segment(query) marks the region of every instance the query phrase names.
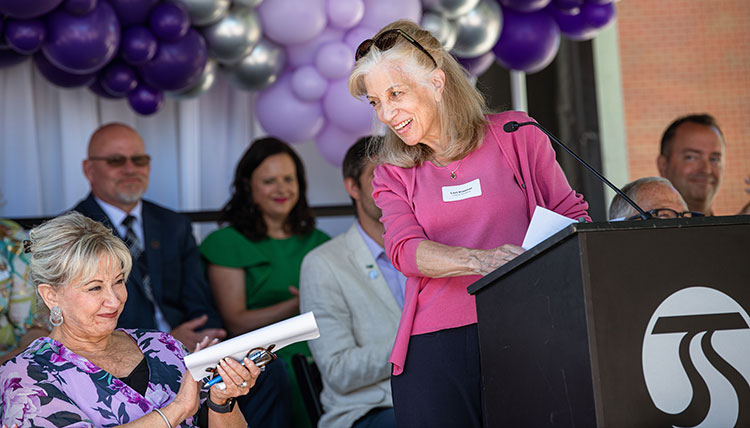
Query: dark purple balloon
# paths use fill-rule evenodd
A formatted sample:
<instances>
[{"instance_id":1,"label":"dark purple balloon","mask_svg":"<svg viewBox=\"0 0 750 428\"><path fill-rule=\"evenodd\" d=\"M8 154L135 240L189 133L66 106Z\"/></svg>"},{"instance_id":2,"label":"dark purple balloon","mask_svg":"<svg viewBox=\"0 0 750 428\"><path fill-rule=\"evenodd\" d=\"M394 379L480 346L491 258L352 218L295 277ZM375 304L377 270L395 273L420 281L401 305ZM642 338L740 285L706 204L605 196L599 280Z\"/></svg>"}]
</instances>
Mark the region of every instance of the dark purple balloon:
<instances>
[{"instance_id":1,"label":"dark purple balloon","mask_svg":"<svg viewBox=\"0 0 750 428\"><path fill-rule=\"evenodd\" d=\"M29 56L22 55L12 50L8 49L0 49L0 68L9 67L20 63L26 60Z\"/></svg>"},{"instance_id":2,"label":"dark purple balloon","mask_svg":"<svg viewBox=\"0 0 750 428\"><path fill-rule=\"evenodd\" d=\"M82 16L72 15L61 8L50 14L47 20L48 35L42 51L49 61L53 63L56 67L72 73L87 74L101 69L112 59L117 52L120 40L120 26L113 9L109 3L103 1L98 3L95 9L89 14Z\"/></svg>"},{"instance_id":3,"label":"dark purple balloon","mask_svg":"<svg viewBox=\"0 0 750 428\"><path fill-rule=\"evenodd\" d=\"M153 8L158 4L160 0L109 0L115 10L121 24L124 27L136 24L143 24L147 22Z\"/></svg>"},{"instance_id":4,"label":"dark purple balloon","mask_svg":"<svg viewBox=\"0 0 750 428\"><path fill-rule=\"evenodd\" d=\"M150 85L158 89L169 91L177 91L190 87L200 79L208 57L206 42L202 35L195 30L191 28L186 36L176 42L162 42L154 59L143 65L139 69L142 78Z\"/></svg>"},{"instance_id":5,"label":"dark purple balloon","mask_svg":"<svg viewBox=\"0 0 750 428\"><path fill-rule=\"evenodd\" d=\"M153 59L156 54L158 47L157 39L154 35L148 28L141 26L134 26L123 31L120 52L121 57L128 63L132 65L142 65Z\"/></svg>"},{"instance_id":6,"label":"dark purple balloon","mask_svg":"<svg viewBox=\"0 0 750 428\"><path fill-rule=\"evenodd\" d=\"M4 14L10 17L20 19L27 19L39 17L49 12L57 7L63 0L0 0L0 14Z\"/></svg>"},{"instance_id":7,"label":"dark purple balloon","mask_svg":"<svg viewBox=\"0 0 750 428\"><path fill-rule=\"evenodd\" d=\"M186 9L181 4L169 2L165 2L156 6L151 13L149 21L149 25L154 34L160 39L164 41L173 42L178 40L185 36L190 27L190 18Z\"/></svg>"},{"instance_id":8,"label":"dark purple balloon","mask_svg":"<svg viewBox=\"0 0 750 428\"><path fill-rule=\"evenodd\" d=\"M584 2L584 0L554 0L554 4L560 11L571 14L575 14L579 13L580 9Z\"/></svg>"},{"instance_id":9,"label":"dark purple balloon","mask_svg":"<svg viewBox=\"0 0 750 428\"><path fill-rule=\"evenodd\" d=\"M94 79L94 80L88 87L92 92L101 97L109 99L115 99L122 98L125 96L115 97L110 94L102 87L101 82L101 77Z\"/></svg>"},{"instance_id":10,"label":"dark purple balloon","mask_svg":"<svg viewBox=\"0 0 750 428\"><path fill-rule=\"evenodd\" d=\"M128 94L128 100L131 107L134 111L142 115L151 115L157 111L162 103L164 98L163 92L144 83L140 83L137 87Z\"/></svg>"},{"instance_id":11,"label":"dark purple balloon","mask_svg":"<svg viewBox=\"0 0 750 428\"><path fill-rule=\"evenodd\" d=\"M549 8L547 9L556 22L562 34L566 36L567 38L578 41L588 40L592 38L598 33L597 29L593 28L586 20L581 12L574 14L569 14L555 8Z\"/></svg>"},{"instance_id":12,"label":"dark purple balloon","mask_svg":"<svg viewBox=\"0 0 750 428\"><path fill-rule=\"evenodd\" d=\"M65 0L65 1L63 6L68 13L75 15L84 15L89 13L94 10L99 0Z\"/></svg>"},{"instance_id":13,"label":"dark purple balloon","mask_svg":"<svg viewBox=\"0 0 750 428\"><path fill-rule=\"evenodd\" d=\"M543 9L549 4L551 0L499 0L499 3L503 6L517 11L524 12L531 12Z\"/></svg>"},{"instance_id":14,"label":"dark purple balloon","mask_svg":"<svg viewBox=\"0 0 750 428\"><path fill-rule=\"evenodd\" d=\"M456 58L461 65L468 71L470 75L477 77L479 76L489 69L495 60L494 52L490 51L482 55L477 57L469 58Z\"/></svg>"},{"instance_id":15,"label":"dark purple balloon","mask_svg":"<svg viewBox=\"0 0 750 428\"><path fill-rule=\"evenodd\" d=\"M100 74L99 80L104 90L115 97L120 97L125 95L136 87L138 83L136 72L132 67L122 63L114 62L107 66Z\"/></svg>"},{"instance_id":16,"label":"dark purple balloon","mask_svg":"<svg viewBox=\"0 0 750 428\"><path fill-rule=\"evenodd\" d=\"M499 63L509 69L533 73L539 71L551 63L555 56L559 47L560 33L555 21L545 10L529 13L518 12L507 8L503 8L503 26L499 40L493 49Z\"/></svg>"},{"instance_id":17,"label":"dark purple balloon","mask_svg":"<svg viewBox=\"0 0 750 428\"><path fill-rule=\"evenodd\" d=\"M46 34L46 28L44 22L38 19L31 19L29 20L10 20L6 23L4 35L7 42L10 47L17 52L26 55L30 55L40 49L45 38Z\"/></svg>"},{"instance_id":18,"label":"dark purple balloon","mask_svg":"<svg viewBox=\"0 0 750 428\"><path fill-rule=\"evenodd\" d=\"M587 2L581 9L581 13L588 24L595 29L600 30L614 22L616 14L615 6L614 3L609 3L599 4L592 2Z\"/></svg>"},{"instance_id":19,"label":"dark purple balloon","mask_svg":"<svg viewBox=\"0 0 750 428\"><path fill-rule=\"evenodd\" d=\"M53 64L41 53L34 54L34 63L41 74L52 83L61 87L69 88L85 86L91 83L96 77L96 73L80 74L76 74L65 71L58 68Z\"/></svg>"}]
</instances>

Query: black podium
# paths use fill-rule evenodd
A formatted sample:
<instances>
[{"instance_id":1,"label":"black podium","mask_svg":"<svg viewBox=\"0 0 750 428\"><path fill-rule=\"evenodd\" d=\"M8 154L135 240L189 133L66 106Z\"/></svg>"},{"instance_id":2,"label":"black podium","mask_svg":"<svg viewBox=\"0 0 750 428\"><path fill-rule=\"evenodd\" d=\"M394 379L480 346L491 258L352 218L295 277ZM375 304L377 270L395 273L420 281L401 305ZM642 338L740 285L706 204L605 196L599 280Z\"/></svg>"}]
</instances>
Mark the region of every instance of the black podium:
<instances>
[{"instance_id":1,"label":"black podium","mask_svg":"<svg viewBox=\"0 0 750 428\"><path fill-rule=\"evenodd\" d=\"M636 427L707 426L750 427L750 216L739 216L612 223L580 223L571 225L498 270L469 286L469 293L476 295L486 418L489 427Z\"/></svg>"}]
</instances>

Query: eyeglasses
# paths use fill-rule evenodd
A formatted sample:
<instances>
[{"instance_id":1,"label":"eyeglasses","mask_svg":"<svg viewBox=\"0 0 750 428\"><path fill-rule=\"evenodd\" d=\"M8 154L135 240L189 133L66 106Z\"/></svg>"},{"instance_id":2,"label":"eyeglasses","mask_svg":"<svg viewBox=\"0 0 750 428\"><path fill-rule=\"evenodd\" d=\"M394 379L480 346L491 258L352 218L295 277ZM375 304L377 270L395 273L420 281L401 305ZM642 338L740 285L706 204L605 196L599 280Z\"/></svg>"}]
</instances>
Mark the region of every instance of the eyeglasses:
<instances>
[{"instance_id":1,"label":"eyeglasses","mask_svg":"<svg viewBox=\"0 0 750 428\"><path fill-rule=\"evenodd\" d=\"M357 61L368 54L372 46L374 45L381 51L385 51L390 49L395 45L399 35L402 36L414 46L427 55L437 68L437 63L433 56L420 44L416 40L401 29L391 29L382 33L374 39L368 39L362 42L358 47L355 53L355 61Z\"/></svg>"},{"instance_id":2,"label":"eyeglasses","mask_svg":"<svg viewBox=\"0 0 750 428\"><path fill-rule=\"evenodd\" d=\"M129 157L122 155L116 154L118 155L114 155L103 157L89 157L88 160L92 160L97 161L101 160L106 162L108 166L113 167L121 167L126 164L128 159L136 166L141 167L148 166L150 163L150 156L146 154L134 155Z\"/></svg>"},{"instance_id":3,"label":"eyeglasses","mask_svg":"<svg viewBox=\"0 0 750 428\"><path fill-rule=\"evenodd\" d=\"M269 363L277 358L277 355L271 351L276 345L272 344L267 347L269 348L257 347L252 349L246 354L245 358L247 358L254 362L256 366L262 369ZM217 367L209 367L204 370L212 375L211 379L205 383L205 387L210 387L222 381L222 377L218 374ZM245 365L243 361L242 365Z\"/></svg>"},{"instance_id":4,"label":"eyeglasses","mask_svg":"<svg viewBox=\"0 0 750 428\"><path fill-rule=\"evenodd\" d=\"M706 214L699 212L693 211L689 211L679 212L675 210L668 208L656 208L658 209L653 209L646 212L651 218L658 219L666 219L685 218L702 217ZM641 219L640 213L632 216L625 219L627 221Z\"/></svg>"}]
</instances>

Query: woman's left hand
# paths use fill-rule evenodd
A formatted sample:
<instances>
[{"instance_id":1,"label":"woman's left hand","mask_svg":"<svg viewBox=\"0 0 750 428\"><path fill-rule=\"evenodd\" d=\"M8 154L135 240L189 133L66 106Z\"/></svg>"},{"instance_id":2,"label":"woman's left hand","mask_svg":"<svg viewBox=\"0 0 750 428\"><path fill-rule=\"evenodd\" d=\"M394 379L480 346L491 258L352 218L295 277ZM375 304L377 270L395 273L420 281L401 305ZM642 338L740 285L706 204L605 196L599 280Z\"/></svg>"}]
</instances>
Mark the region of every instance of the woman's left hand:
<instances>
[{"instance_id":1,"label":"woman's left hand","mask_svg":"<svg viewBox=\"0 0 750 428\"><path fill-rule=\"evenodd\" d=\"M231 398L247 394L254 385L261 371L252 361L247 358L244 359L244 366L232 358L228 357L221 360L217 368L218 373L226 387L223 390L219 388L218 384L211 387L210 394L210 398L215 404L224 405Z\"/></svg>"}]
</instances>

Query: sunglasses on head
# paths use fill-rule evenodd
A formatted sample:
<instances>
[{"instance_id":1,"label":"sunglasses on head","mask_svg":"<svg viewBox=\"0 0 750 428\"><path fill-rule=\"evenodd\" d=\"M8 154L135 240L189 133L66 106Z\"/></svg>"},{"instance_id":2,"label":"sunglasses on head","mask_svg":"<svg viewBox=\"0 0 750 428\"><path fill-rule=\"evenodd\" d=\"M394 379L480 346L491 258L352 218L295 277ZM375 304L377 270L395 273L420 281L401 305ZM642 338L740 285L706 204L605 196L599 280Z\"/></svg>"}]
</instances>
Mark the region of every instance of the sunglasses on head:
<instances>
[{"instance_id":1,"label":"sunglasses on head","mask_svg":"<svg viewBox=\"0 0 750 428\"><path fill-rule=\"evenodd\" d=\"M432 55L420 44L412 37L402 30L398 29L392 29L384 32L373 39L368 39L362 42L358 47L355 53L355 61L357 61L368 54L372 46L376 46L381 51L385 51L391 49L396 43L399 36L402 36L414 46L425 54L433 63L437 68L437 63Z\"/></svg>"},{"instance_id":2,"label":"sunglasses on head","mask_svg":"<svg viewBox=\"0 0 750 428\"><path fill-rule=\"evenodd\" d=\"M141 167L149 165L150 161L150 156L146 154L134 155L129 157L122 155L116 154L118 155L114 155L103 157L89 157L88 160L101 161L105 161L109 167L121 167L126 164L128 159L136 166Z\"/></svg>"}]
</instances>

